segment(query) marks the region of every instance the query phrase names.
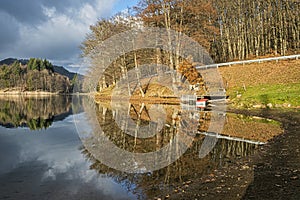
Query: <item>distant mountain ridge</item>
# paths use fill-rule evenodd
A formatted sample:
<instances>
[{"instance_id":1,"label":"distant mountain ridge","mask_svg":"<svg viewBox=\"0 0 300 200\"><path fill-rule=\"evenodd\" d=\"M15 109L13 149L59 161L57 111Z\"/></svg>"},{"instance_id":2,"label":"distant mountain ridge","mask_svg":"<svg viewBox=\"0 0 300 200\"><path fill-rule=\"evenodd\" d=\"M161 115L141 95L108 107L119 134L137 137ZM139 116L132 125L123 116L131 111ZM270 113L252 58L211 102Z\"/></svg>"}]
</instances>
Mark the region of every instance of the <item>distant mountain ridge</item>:
<instances>
[{"instance_id":1,"label":"distant mountain ridge","mask_svg":"<svg viewBox=\"0 0 300 200\"><path fill-rule=\"evenodd\" d=\"M54 72L67 77L71 80L78 74L71 72L64 68L65 67L53 65L54 71ZM27 59L20 59L12 58L8 58L0 61L0 66L5 64L8 65L12 65L15 61L19 61L22 65L24 65L28 64L29 60ZM81 76L80 74L79 76Z\"/></svg>"}]
</instances>

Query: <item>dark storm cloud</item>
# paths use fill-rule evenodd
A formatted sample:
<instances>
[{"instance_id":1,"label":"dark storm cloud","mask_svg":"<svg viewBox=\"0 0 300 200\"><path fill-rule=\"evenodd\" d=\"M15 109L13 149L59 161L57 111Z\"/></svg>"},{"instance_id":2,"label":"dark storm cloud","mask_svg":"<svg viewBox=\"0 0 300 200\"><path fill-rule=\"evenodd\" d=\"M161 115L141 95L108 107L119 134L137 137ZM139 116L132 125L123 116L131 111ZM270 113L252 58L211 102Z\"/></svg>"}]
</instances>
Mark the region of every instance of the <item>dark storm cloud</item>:
<instances>
[{"instance_id":1,"label":"dark storm cloud","mask_svg":"<svg viewBox=\"0 0 300 200\"><path fill-rule=\"evenodd\" d=\"M47 15L46 17L43 11L43 7L51 7L55 8L58 12L64 13L67 9L72 8L77 8L83 5L83 1L85 3L93 3L96 1L92 0L88 0L84 1L78 0L20 0L22 1L14 0L1 0L0 3L0 11L5 12L20 22L25 23L32 25L43 22L43 21L47 20Z\"/></svg>"},{"instance_id":2,"label":"dark storm cloud","mask_svg":"<svg viewBox=\"0 0 300 200\"><path fill-rule=\"evenodd\" d=\"M42 1L38 0L23 0L19 1L15 0L1 0L0 3L0 11L4 12L15 18L18 21L22 23L33 24L39 23L45 20L46 20L46 16L43 14L42 5Z\"/></svg>"},{"instance_id":3,"label":"dark storm cloud","mask_svg":"<svg viewBox=\"0 0 300 200\"><path fill-rule=\"evenodd\" d=\"M6 13L0 11L0 49L4 49L9 48L9 46L13 44L19 37L20 36L19 31L19 26L17 21L12 18Z\"/></svg>"}]
</instances>

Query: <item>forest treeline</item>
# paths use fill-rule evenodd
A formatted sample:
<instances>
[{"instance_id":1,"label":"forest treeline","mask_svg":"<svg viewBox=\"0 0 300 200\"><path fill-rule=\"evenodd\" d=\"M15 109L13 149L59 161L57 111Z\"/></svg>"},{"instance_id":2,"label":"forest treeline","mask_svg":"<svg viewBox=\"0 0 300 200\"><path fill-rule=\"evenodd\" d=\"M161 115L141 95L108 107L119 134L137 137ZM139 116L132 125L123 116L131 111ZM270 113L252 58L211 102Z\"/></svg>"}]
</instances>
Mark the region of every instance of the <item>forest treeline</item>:
<instances>
[{"instance_id":1,"label":"forest treeline","mask_svg":"<svg viewBox=\"0 0 300 200\"><path fill-rule=\"evenodd\" d=\"M201 0L140 0L137 6L129 9L128 13L121 13L109 19L102 19L90 27L91 31L82 44L82 48L83 56L91 58L95 67L101 68L101 61L97 60L97 47L98 44L116 34L135 28L140 28L143 26L165 28L167 31L172 29L177 31L179 35L184 34L192 38L205 48L215 62L226 62L234 60L241 60L268 55L283 55L300 53L300 2L296 0ZM114 84L116 80L116 76L122 77L126 72L125 68L129 69L148 62L166 64L173 68L178 68L182 61L180 57L173 55L160 49L131 52L126 54L115 61L111 65L102 81L108 85ZM100 83L100 88L105 86Z\"/></svg>"},{"instance_id":2,"label":"forest treeline","mask_svg":"<svg viewBox=\"0 0 300 200\"><path fill-rule=\"evenodd\" d=\"M72 91L72 80L70 81L68 77L59 74L54 72L53 66L48 60L44 59L45 60L34 58L30 58L27 64L23 65L20 61L16 61L10 65L5 64L0 67L0 90L10 89L14 88L20 91L40 91L51 92L68 93Z\"/></svg>"}]
</instances>

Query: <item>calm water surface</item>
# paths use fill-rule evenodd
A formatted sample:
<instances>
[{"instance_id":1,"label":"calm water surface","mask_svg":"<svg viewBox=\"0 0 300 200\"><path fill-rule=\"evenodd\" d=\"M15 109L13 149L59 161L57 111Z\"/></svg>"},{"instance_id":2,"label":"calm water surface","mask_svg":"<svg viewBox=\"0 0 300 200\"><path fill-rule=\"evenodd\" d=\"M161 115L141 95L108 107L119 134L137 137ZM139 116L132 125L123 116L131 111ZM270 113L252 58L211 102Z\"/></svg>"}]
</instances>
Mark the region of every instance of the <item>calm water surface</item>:
<instances>
[{"instance_id":1,"label":"calm water surface","mask_svg":"<svg viewBox=\"0 0 300 200\"><path fill-rule=\"evenodd\" d=\"M219 139L215 147L210 154L203 159L199 159L199 150L205 137L201 135L196 136L194 143L180 159L168 167L151 173L141 174L128 174L109 168L98 161L89 151L91 147L81 141L75 127L73 113L77 113L75 119L86 119L87 115L81 107L72 106L72 101L70 97L61 96L41 99L29 98L0 98L0 199L147 199L159 196L161 190L167 190L177 183L198 178L230 163L253 154L259 145L235 140ZM151 140L140 142L130 136L125 136L118 130L113 120L115 111L110 110L109 106L97 105L97 110L99 123L103 125L107 136L121 148L130 151L154 151L158 144L151 146ZM237 123L242 120L242 124L248 123L249 119L231 116L227 119L228 123ZM141 119L141 123L147 123L147 115ZM164 145L168 138L163 138L160 145ZM238 131L226 127L226 131L238 132ZM244 137L235 132L234 138ZM253 122L249 123L261 123L264 129L265 123L258 121ZM205 129L205 122L198 128ZM272 122L268 126L277 126ZM256 140L263 140L259 136ZM164 131L170 133L169 129ZM135 116L130 116L135 120Z\"/></svg>"}]
</instances>

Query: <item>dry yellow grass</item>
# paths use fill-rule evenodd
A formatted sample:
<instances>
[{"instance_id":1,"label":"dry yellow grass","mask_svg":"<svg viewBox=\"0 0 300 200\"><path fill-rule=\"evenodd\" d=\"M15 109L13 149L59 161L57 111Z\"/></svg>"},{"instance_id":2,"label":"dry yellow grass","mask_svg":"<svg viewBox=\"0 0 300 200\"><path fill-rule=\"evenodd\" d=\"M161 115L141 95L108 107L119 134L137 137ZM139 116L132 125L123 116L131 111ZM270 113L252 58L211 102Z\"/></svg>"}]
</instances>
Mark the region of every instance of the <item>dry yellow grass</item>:
<instances>
[{"instance_id":1,"label":"dry yellow grass","mask_svg":"<svg viewBox=\"0 0 300 200\"><path fill-rule=\"evenodd\" d=\"M220 73L222 76L225 83L229 89L237 87L254 86L264 84L277 84L300 83L300 60L291 60L287 61L272 62L258 63L249 64L241 65L235 65L227 67L223 67L219 68Z\"/></svg>"}]
</instances>

